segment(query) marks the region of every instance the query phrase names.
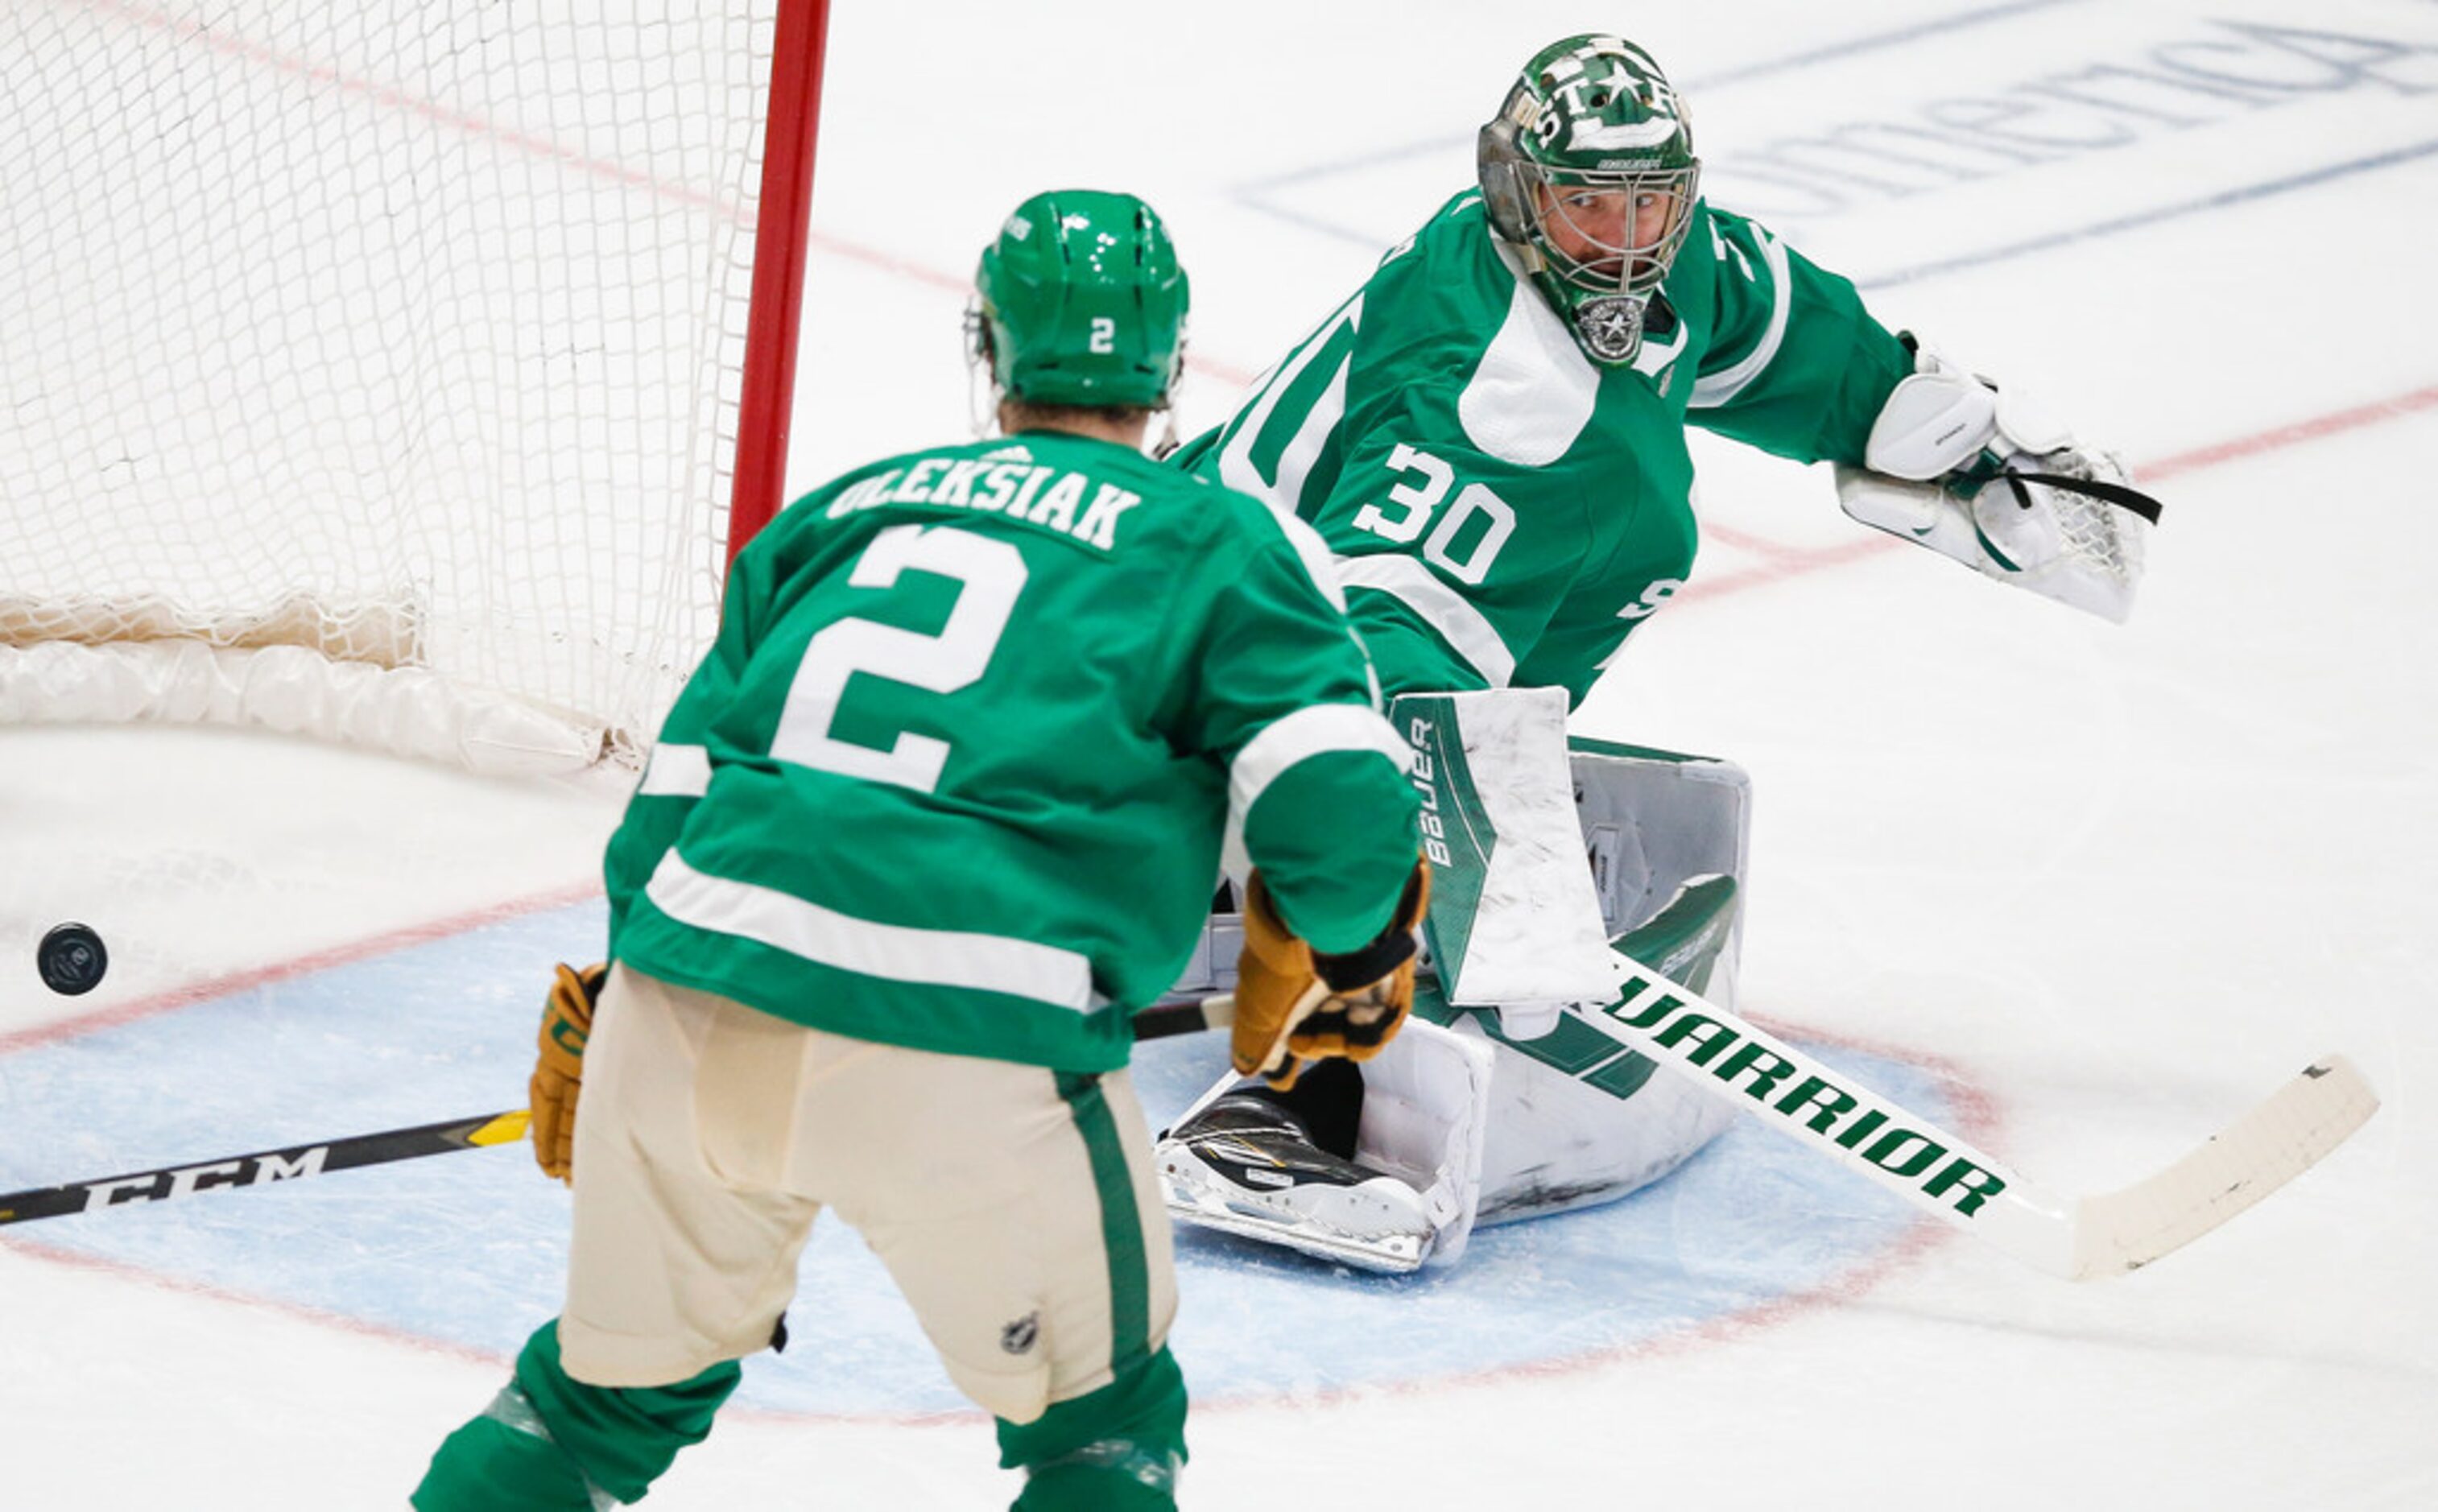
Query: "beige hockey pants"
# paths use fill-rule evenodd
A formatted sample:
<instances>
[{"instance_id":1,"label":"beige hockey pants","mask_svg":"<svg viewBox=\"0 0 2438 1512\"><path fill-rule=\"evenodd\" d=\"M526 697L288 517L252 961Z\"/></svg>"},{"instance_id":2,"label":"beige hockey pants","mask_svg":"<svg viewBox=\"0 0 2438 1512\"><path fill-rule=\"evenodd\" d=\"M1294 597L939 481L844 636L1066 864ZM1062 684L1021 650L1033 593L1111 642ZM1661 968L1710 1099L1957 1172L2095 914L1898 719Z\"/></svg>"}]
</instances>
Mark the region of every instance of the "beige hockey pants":
<instances>
[{"instance_id":1,"label":"beige hockey pants","mask_svg":"<svg viewBox=\"0 0 2438 1512\"><path fill-rule=\"evenodd\" d=\"M1111 1382L1114 1364L1160 1348L1176 1308L1172 1249L1143 1116L1125 1070L1091 1078L1003 1062L884 1046L813 1029L617 966L607 980L586 1057L574 1154L574 1202L569 1289L558 1334L567 1373L594 1386L663 1386L767 1346L796 1289L798 1257L822 1208L835 1208L884 1262L961 1390L993 1415L1017 1424Z\"/></svg>"}]
</instances>

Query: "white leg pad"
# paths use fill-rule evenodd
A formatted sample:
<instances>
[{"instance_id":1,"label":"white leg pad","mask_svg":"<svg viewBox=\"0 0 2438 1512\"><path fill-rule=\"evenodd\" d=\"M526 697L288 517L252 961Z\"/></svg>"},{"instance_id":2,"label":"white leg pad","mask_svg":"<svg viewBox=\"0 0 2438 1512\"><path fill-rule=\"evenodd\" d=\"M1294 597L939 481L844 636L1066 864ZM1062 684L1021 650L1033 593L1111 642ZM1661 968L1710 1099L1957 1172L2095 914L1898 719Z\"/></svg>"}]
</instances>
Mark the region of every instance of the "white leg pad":
<instances>
[{"instance_id":1,"label":"white leg pad","mask_svg":"<svg viewBox=\"0 0 2438 1512\"><path fill-rule=\"evenodd\" d=\"M1736 1121L1733 1108L1664 1067L1624 1100L1505 1046L1496 1046L1493 1085L1475 1215L1478 1224L1501 1223L1616 1201L1667 1175Z\"/></svg>"},{"instance_id":2,"label":"white leg pad","mask_svg":"<svg viewBox=\"0 0 2438 1512\"><path fill-rule=\"evenodd\" d=\"M1436 1233L1427 1264L1445 1267L1460 1257L1476 1216L1491 1104L1494 1046L1478 1033L1460 1033L1412 1016L1383 1053L1364 1064L1365 1093L1355 1158L1361 1163L1399 1178L1422 1192Z\"/></svg>"}]
</instances>

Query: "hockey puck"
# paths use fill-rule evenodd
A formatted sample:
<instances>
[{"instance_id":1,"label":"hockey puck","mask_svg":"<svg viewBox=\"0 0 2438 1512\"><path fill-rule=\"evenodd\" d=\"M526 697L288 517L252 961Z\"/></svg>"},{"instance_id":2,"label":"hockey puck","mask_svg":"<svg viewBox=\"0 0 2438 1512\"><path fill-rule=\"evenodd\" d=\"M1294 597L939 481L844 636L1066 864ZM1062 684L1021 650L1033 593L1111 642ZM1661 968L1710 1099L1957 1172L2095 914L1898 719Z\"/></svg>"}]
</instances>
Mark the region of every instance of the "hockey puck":
<instances>
[{"instance_id":1,"label":"hockey puck","mask_svg":"<svg viewBox=\"0 0 2438 1512\"><path fill-rule=\"evenodd\" d=\"M91 991L100 983L108 968L108 954L101 939L94 929L80 923L65 923L53 927L43 939L36 954L39 973L45 985L62 995L77 995Z\"/></svg>"}]
</instances>

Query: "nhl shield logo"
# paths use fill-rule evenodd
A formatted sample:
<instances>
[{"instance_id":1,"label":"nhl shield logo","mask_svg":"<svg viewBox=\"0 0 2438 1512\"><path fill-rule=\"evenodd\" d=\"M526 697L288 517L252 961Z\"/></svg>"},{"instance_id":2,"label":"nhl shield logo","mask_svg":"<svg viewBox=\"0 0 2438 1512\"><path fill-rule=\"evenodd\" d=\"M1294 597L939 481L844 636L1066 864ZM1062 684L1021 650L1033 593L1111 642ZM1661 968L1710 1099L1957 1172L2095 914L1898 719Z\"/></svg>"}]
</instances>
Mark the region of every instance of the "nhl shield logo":
<instances>
[{"instance_id":1,"label":"nhl shield logo","mask_svg":"<svg viewBox=\"0 0 2438 1512\"><path fill-rule=\"evenodd\" d=\"M1600 360L1613 363L1630 360L1641 343L1646 306L1642 299L1613 295L1591 299L1581 306L1577 313L1578 325L1587 347Z\"/></svg>"},{"instance_id":2,"label":"nhl shield logo","mask_svg":"<svg viewBox=\"0 0 2438 1512\"><path fill-rule=\"evenodd\" d=\"M1039 1314L1035 1311L1004 1326L1001 1332L1000 1345L1003 1351L1012 1355L1021 1355L1030 1351L1037 1341L1039 1328Z\"/></svg>"}]
</instances>

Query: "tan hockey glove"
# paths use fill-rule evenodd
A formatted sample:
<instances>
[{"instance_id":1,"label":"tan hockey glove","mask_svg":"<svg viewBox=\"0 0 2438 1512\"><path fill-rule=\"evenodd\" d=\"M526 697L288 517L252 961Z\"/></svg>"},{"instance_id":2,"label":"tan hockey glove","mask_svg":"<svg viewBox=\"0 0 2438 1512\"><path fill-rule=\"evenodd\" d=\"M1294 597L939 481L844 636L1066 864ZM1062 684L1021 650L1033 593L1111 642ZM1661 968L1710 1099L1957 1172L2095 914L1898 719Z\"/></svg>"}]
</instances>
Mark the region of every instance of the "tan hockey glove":
<instances>
[{"instance_id":1,"label":"tan hockey glove","mask_svg":"<svg viewBox=\"0 0 2438 1512\"><path fill-rule=\"evenodd\" d=\"M1281 1090L1293 1086L1306 1059L1338 1057L1359 1061L1375 1056L1397 1032L1412 1004L1417 948L1414 930L1425 914L1429 892L1428 864L1419 858L1390 923L1377 939L1357 951L1335 956L1313 951L1280 917L1258 870L1249 877L1244 915L1245 942L1239 958L1231 1046L1231 1063L1241 1075L1260 1075Z\"/></svg>"},{"instance_id":2,"label":"tan hockey glove","mask_svg":"<svg viewBox=\"0 0 2438 1512\"><path fill-rule=\"evenodd\" d=\"M557 965L539 1026L537 1063L529 1083L530 1133L537 1163L548 1176L572 1181L572 1151L576 1109L582 1076L582 1060L596 1006L609 968L605 962L580 971L563 963Z\"/></svg>"}]
</instances>

